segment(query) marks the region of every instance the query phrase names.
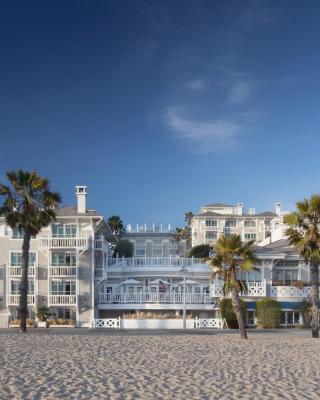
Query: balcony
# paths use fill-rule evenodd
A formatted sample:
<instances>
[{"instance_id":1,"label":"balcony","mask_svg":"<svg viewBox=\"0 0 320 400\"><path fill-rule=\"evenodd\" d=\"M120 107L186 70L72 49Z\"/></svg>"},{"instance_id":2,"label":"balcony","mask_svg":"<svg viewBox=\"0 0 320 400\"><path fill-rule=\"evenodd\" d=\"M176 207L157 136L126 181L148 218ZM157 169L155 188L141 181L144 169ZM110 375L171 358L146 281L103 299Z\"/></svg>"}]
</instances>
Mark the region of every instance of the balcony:
<instances>
[{"instance_id":1,"label":"balcony","mask_svg":"<svg viewBox=\"0 0 320 400\"><path fill-rule=\"evenodd\" d=\"M21 277L21 266L9 266L9 276L12 277ZM29 266L28 269L28 276L31 277L35 275L35 267L33 266Z\"/></svg>"},{"instance_id":2,"label":"balcony","mask_svg":"<svg viewBox=\"0 0 320 400\"><path fill-rule=\"evenodd\" d=\"M76 266L49 266L49 273L51 277L75 277L77 272Z\"/></svg>"},{"instance_id":3,"label":"balcony","mask_svg":"<svg viewBox=\"0 0 320 400\"><path fill-rule=\"evenodd\" d=\"M9 295L8 298L8 305L19 305L19 303L20 295L14 294L16 295ZM34 305L35 303L35 296L33 295L27 295L27 299L28 305Z\"/></svg>"},{"instance_id":4,"label":"balcony","mask_svg":"<svg viewBox=\"0 0 320 400\"><path fill-rule=\"evenodd\" d=\"M153 303L160 304L158 303L171 304L183 304L184 300L184 293L99 293L99 304L106 304L125 303L130 304ZM213 301L209 294L186 293L186 304L212 304Z\"/></svg>"},{"instance_id":5,"label":"balcony","mask_svg":"<svg viewBox=\"0 0 320 400\"><path fill-rule=\"evenodd\" d=\"M240 296L245 297L265 297L266 295L266 280L264 280L260 282L246 282L247 288L246 292L241 293ZM223 292L222 288L223 286L223 282L219 282L221 283L215 283L211 288L211 293L212 297L223 297Z\"/></svg>"},{"instance_id":6,"label":"balcony","mask_svg":"<svg viewBox=\"0 0 320 400\"><path fill-rule=\"evenodd\" d=\"M39 240L39 247L42 248L66 249L72 248L76 248L82 250L87 249L89 246L89 237L88 235L73 237L67 237L63 236L59 237L53 237L50 235L46 236L40 236L38 240Z\"/></svg>"},{"instance_id":7,"label":"balcony","mask_svg":"<svg viewBox=\"0 0 320 400\"><path fill-rule=\"evenodd\" d=\"M311 286L307 286L300 288L299 288L295 286L272 286L271 289L271 297L284 298L296 297L299 298L306 298L311 297Z\"/></svg>"},{"instance_id":8,"label":"balcony","mask_svg":"<svg viewBox=\"0 0 320 400\"><path fill-rule=\"evenodd\" d=\"M174 257L133 257L131 258L107 258L107 267L145 267L149 268L168 267L189 267L201 264L203 267L208 265L201 259L190 258Z\"/></svg>"},{"instance_id":9,"label":"balcony","mask_svg":"<svg viewBox=\"0 0 320 400\"><path fill-rule=\"evenodd\" d=\"M51 306L63 306L76 305L76 295L49 295L48 305Z\"/></svg>"}]
</instances>

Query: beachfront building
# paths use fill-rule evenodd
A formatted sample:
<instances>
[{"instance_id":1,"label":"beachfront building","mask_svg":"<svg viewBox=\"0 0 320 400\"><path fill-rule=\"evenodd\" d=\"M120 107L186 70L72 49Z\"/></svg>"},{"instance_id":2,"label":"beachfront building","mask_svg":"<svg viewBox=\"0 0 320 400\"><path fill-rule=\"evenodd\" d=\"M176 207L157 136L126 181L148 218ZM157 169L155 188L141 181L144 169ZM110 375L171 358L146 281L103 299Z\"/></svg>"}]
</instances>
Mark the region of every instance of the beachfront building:
<instances>
[{"instance_id":1,"label":"beachfront building","mask_svg":"<svg viewBox=\"0 0 320 400\"><path fill-rule=\"evenodd\" d=\"M76 186L77 205L73 207L69 206L56 209L57 220L46 228L42 230L38 236L31 239L29 267L28 306L29 318L33 320L36 316L38 308L42 306L48 306L52 315L51 319L74 321L77 326L89 326L94 314L95 275L105 277L104 263L110 255L110 245L115 239L109 227L104 220L102 215L93 210L87 208L87 186ZM12 229L6 225L4 218L0 218L0 322L5 323L9 316L11 320L16 320L19 302L19 288L21 276L22 254L22 243L23 233L16 229Z\"/></svg>"},{"instance_id":2,"label":"beachfront building","mask_svg":"<svg viewBox=\"0 0 320 400\"><path fill-rule=\"evenodd\" d=\"M101 285L98 304L100 318L116 318L138 312L152 312L155 319L158 314L165 314L169 316L175 314L181 314L183 307L185 290L187 313L200 318L218 318L220 314L219 307L219 301L223 296L222 289L223 283L220 279L212 280L210 269L204 261L195 259L172 256L170 257L138 257L117 259L112 257L107 260L107 271L108 279ZM284 327L302 323L301 303L303 299L309 299L311 292L310 276L309 267L300 258L294 249L288 245L284 239L265 246L257 246L256 250L259 261L252 272L241 272L241 279L247 283L247 291L240 296L247 302L246 325L253 327L256 323L255 309L257 300L270 297L280 302L282 310L282 318L281 323Z\"/></svg>"},{"instance_id":3,"label":"beachfront building","mask_svg":"<svg viewBox=\"0 0 320 400\"><path fill-rule=\"evenodd\" d=\"M257 213L254 208L249 208L247 212L243 212L243 204L239 203L236 205L229 205L221 203L214 203L201 207L199 214L193 217L191 222L192 240L192 246L204 244L213 245L221 235L227 236L233 234L239 234L243 241L253 240L262 245L264 245L283 238L284 227L283 224L283 214L280 203L276 203L274 212L268 211Z\"/></svg>"}]
</instances>

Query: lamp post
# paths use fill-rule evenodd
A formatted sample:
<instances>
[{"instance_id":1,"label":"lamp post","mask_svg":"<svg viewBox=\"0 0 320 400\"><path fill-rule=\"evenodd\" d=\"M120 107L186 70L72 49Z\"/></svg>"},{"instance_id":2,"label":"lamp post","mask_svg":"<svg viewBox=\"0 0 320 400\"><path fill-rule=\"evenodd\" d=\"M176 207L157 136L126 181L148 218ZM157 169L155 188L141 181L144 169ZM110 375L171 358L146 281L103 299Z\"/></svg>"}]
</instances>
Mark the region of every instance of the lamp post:
<instances>
[{"instance_id":1,"label":"lamp post","mask_svg":"<svg viewBox=\"0 0 320 400\"><path fill-rule=\"evenodd\" d=\"M186 269L186 265L183 265L181 270L180 271L181 273L182 271L184 275L183 288L183 329L186 333L186 273L189 271Z\"/></svg>"}]
</instances>

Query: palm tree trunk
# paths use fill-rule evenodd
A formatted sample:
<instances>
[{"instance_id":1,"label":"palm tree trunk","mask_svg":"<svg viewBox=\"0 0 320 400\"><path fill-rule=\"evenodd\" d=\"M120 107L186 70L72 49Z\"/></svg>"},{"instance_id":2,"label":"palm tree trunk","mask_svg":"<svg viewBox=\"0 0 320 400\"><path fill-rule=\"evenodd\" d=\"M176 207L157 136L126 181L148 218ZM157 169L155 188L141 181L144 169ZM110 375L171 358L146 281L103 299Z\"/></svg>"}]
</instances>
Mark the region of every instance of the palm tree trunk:
<instances>
[{"instance_id":1,"label":"palm tree trunk","mask_svg":"<svg viewBox=\"0 0 320 400\"><path fill-rule=\"evenodd\" d=\"M312 337L315 338L319 338L319 280L318 282L319 274L319 263L315 262L311 262L311 272L312 286L311 290L312 316L311 329L312 327Z\"/></svg>"},{"instance_id":2,"label":"palm tree trunk","mask_svg":"<svg viewBox=\"0 0 320 400\"><path fill-rule=\"evenodd\" d=\"M240 300L239 295L236 289L233 289L231 294L232 298L232 303L234 311L236 315L239 327L239 329L240 337L243 339L247 339L247 334L245 328Z\"/></svg>"},{"instance_id":3,"label":"palm tree trunk","mask_svg":"<svg viewBox=\"0 0 320 400\"><path fill-rule=\"evenodd\" d=\"M27 295L28 297L28 272L29 258L30 240L31 236L27 229L24 234L22 249L22 272L20 286L19 312L20 326L20 330L22 333L26 333L26 326L28 310Z\"/></svg>"}]
</instances>

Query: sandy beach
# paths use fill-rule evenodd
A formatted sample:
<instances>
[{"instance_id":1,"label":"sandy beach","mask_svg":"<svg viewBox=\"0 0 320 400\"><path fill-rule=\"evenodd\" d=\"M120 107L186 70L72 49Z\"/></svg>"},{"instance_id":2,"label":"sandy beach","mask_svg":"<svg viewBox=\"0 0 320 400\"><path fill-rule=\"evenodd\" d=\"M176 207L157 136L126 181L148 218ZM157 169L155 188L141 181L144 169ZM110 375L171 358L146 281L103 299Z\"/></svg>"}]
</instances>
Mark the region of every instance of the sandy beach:
<instances>
[{"instance_id":1,"label":"sandy beach","mask_svg":"<svg viewBox=\"0 0 320 400\"><path fill-rule=\"evenodd\" d=\"M320 391L320 371L319 366L320 340L313 340L306 335L259 334L251 335L248 341L240 340L237 335L225 333L203 334L162 334L117 333L95 334L29 333L24 336L12 332L0 334L0 399L7 399L143 399L292 399L318 399Z\"/></svg>"}]
</instances>

